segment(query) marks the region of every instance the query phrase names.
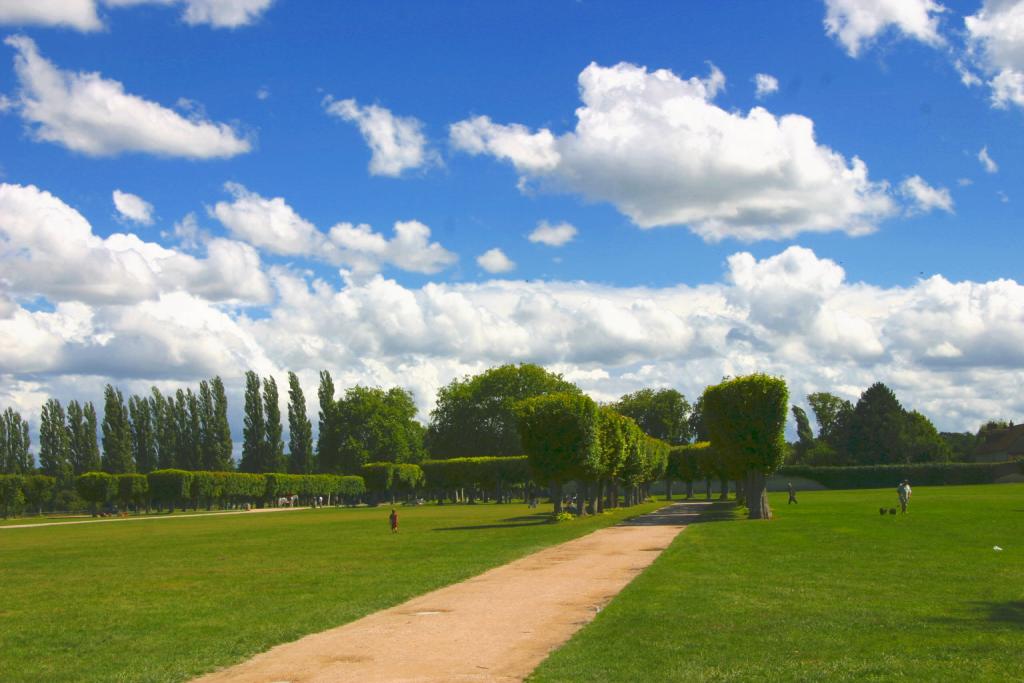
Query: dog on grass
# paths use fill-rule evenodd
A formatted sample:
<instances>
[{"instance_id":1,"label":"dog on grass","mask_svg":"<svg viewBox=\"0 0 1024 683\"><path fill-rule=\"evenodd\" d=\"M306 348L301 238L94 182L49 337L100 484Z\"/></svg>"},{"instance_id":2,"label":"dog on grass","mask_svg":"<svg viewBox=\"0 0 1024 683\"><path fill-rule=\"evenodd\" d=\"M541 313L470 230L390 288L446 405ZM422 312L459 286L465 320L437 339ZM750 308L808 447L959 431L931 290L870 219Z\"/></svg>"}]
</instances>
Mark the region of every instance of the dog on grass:
<instances>
[{"instance_id":1,"label":"dog on grass","mask_svg":"<svg viewBox=\"0 0 1024 683\"><path fill-rule=\"evenodd\" d=\"M880 515L884 515L887 514L887 509L883 507L880 507L879 510Z\"/></svg>"},{"instance_id":2,"label":"dog on grass","mask_svg":"<svg viewBox=\"0 0 1024 683\"><path fill-rule=\"evenodd\" d=\"M885 514L896 515L897 513L897 508L891 508L879 507L879 514L884 516Z\"/></svg>"}]
</instances>

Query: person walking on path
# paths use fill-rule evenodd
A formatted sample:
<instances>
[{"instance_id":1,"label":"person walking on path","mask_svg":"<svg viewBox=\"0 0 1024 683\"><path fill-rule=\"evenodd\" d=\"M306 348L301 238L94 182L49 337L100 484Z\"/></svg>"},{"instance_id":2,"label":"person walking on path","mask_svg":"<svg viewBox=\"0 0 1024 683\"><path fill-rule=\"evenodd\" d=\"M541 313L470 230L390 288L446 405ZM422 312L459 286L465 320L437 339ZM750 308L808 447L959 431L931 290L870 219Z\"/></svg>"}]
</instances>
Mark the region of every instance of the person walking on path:
<instances>
[{"instance_id":1,"label":"person walking on path","mask_svg":"<svg viewBox=\"0 0 1024 683\"><path fill-rule=\"evenodd\" d=\"M911 497L911 488L908 480L904 479L898 486L897 490L902 513L906 513L910 497Z\"/></svg>"},{"instance_id":2,"label":"person walking on path","mask_svg":"<svg viewBox=\"0 0 1024 683\"><path fill-rule=\"evenodd\" d=\"M399 529L398 522L398 516L396 510L392 508L389 518L390 526L392 533L398 533Z\"/></svg>"},{"instance_id":3,"label":"person walking on path","mask_svg":"<svg viewBox=\"0 0 1024 683\"><path fill-rule=\"evenodd\" d=\"M790 481L788 484L788 491L789 497L788 504L798 503L796 496L796 492L793 485Z\"/></svg>"}]
</instances>

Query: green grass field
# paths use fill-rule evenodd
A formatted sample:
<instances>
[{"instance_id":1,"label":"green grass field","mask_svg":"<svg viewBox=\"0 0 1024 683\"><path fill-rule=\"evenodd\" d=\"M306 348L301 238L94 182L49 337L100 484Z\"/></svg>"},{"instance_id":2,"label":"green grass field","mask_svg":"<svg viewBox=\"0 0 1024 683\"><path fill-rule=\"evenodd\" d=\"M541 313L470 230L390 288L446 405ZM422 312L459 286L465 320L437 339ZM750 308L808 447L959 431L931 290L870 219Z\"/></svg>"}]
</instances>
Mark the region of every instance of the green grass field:
<instances>
[{"instance_id":1,"label":"green grass field","mask_svg":"<svg viewBox=\"0 0 1024 683\"><path fill-rule=\"evenodd\" d=\"M519 504L400 508L401 534L390 535L387 524L388 508L330 509L0 530L0 681L177 681L246 658L273 645L345 623L529 553L659 506L652 504L561 524L544 523L549 516Z\"/></svg>"},{"instance_id":2,"label":"green grass field","mask_svg":"<svg viewBox=\"0 0 1024 683\"><path fill-rule=\"evenodd\" d=\"M916 488L908 515L880 517L878 507L896 505L894 490L801 492L799 505L786 506L786 494L770 495L776 519L770 522L727 521L693 525L682 533L667 551L568 643L546 660L530 679L534 683L557 681L839 681L843 680L910 681L1024 681L1024 485Z\"/></svg>"}]
</instances>

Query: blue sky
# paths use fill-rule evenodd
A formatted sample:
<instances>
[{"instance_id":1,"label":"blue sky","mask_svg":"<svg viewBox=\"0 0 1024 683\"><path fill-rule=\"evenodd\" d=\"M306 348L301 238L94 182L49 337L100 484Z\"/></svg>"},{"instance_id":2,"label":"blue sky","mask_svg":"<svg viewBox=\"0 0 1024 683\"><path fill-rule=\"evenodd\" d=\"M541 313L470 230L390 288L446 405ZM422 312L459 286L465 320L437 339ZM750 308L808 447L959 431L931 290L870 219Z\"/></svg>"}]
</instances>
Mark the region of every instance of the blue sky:
<instances>
[{"instance_id":1,"label":"blue sky","mask_svg":"<svg viewBox=\"0 0 1024 683\"><path fill-rule=\"evenodd\" d=\"M796 403L809 391L832 390L852 398L877 378L947 429L975 428L981 419L1024 414L1024 299L1020 250L1024 108L1024 2L904 0L773 2L321 2L290 0L73 0L45 9L28 0L0 1L0 183L0 258L14 275L0 280L0 402L34 416L43 397L91 395L107 380L139 392L152 383L188 384L215 373L237 380L248 367L276 376L295 369L312 395L317 370L327 367L346 383L399 384L413 390L425 417L438 385L502 361L535 361L560 371L603 400L646 385L676 386L692 397L725 374L762 370L787 376ZM536 241L540 224L560 227L561 240Z\"/></svg>"}]
</instances>

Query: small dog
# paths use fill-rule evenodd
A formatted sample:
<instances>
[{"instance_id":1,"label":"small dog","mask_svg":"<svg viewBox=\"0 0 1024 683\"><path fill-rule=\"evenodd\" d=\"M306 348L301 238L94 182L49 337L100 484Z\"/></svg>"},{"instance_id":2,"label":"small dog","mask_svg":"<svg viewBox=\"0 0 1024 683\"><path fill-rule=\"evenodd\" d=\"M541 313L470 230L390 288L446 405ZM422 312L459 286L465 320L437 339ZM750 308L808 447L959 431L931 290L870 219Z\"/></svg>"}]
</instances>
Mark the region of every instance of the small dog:
<instances>
[{"instance_id":1,"label":"small dog","mask_svg":"<svg viewBox=\"0 0 1024 683\"><path fill-rule=\"evenodd\" d=\"M882 507L880 507L879 510L880 515L882 515L884 516L887 512L886 508Z\"/></svg>"},{"instance_id":2,"label":"small dog","mask_svg":"<svg viewBox=\"0 0 1024 683\"><path fill-rule=\"evenodd\" d=\"M896 515L897 513L897 509L894 507L889 509L889 514L892 515Z\"/></svg>"}]
</instances>

